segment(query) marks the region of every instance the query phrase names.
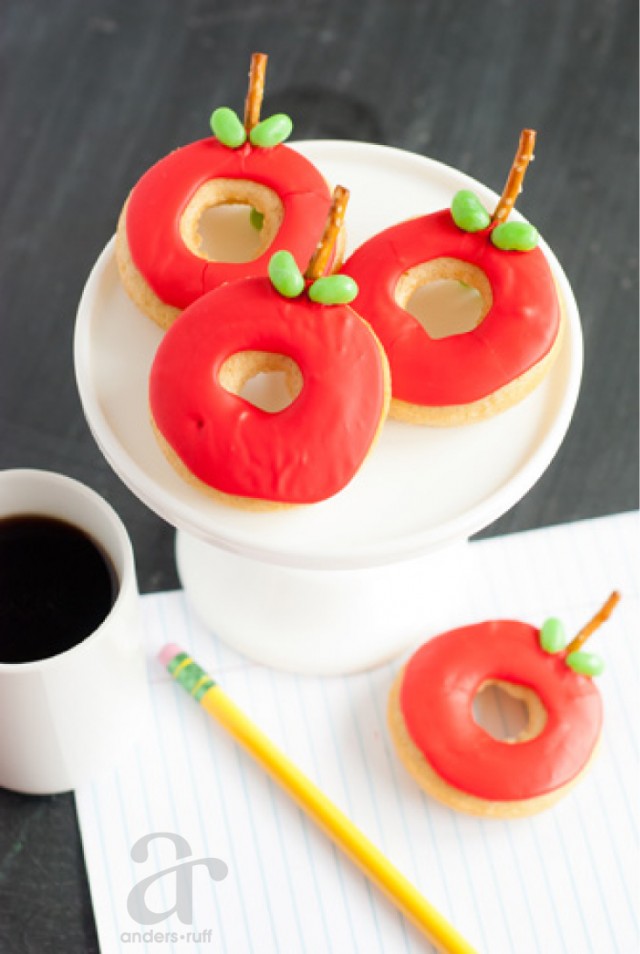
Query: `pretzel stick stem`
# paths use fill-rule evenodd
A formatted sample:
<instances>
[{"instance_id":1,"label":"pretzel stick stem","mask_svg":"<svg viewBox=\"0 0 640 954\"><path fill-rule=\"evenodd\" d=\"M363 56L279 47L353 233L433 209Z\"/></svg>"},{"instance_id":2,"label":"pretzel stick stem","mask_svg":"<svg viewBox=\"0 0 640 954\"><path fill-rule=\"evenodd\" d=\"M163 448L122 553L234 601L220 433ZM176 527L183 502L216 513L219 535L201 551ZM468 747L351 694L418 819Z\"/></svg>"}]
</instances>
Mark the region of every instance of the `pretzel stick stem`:
<instances>
[{"instance_id":1,"label":"pretzel stick stem","mask_svg":"<svg viewBox=\"0 0 640 954\"><path fill-rule=\"evenodd\" d=\"M257 125L260 119L260 114L264 92L266 67L268 56L263 53L253 53L251 59L248 90L245 101L244 124L247 135Z\"/></svg>"},{"instance_id":2,"label":"pretzel stick stem","mask_svg":"<svg viewBox=\"0 0 640 954\"><path fill-rule=\"evenodd\" d=\"M603 606L587 624L583 627L566 648L567 655L580 649L593 632L608 619L621 597L619 592L614 591L609 597Z\"/></svg>"},{"instance_id":3,"label":"pretzel stick stem","mask_svg":"<svg viewBox=\"0 0 640 954\"><path fill-rule=\"evenodd\" d=\"M323 235L307 267L305 274L306 279L315 280L319 278L325 273L331 254L339 233L343 225L350 191L341 186L336 186L333 193L333 197Z\"/></svg>"},{"instance_id":4,"label":"pretzel stick stem","mask_svg":"<svg viewBox=\"0 0 640 954\"><path fill-rule=\"evenodd\" d=\"M518 148L503 191L492 217L494 223L499 224L505 221L513 209L517 198L522 189L522 185L529 163L534 157L534 149L536 134L534 130L526 129L521 132Z\"/></svg>"}]
</instances>

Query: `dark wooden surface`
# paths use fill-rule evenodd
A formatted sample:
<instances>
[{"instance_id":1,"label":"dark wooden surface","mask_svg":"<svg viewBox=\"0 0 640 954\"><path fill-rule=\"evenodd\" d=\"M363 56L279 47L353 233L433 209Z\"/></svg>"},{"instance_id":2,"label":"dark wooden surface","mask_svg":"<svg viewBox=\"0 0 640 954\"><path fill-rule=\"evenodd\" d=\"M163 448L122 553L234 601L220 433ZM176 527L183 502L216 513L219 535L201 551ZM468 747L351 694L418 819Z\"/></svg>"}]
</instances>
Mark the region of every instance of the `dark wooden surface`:
<instances>
[{"instance_id":1,"label":"dark wooden surface","mask_svg":"<svg viewBox=\"0 0 640 954\"><path fill-rule=\"evenodd\" d=\"M85 481L116 505L133 538L143 593L176 586L171 530L132 497L101 458L84 422L75 386L71 350L75 310L88 271L112 232L126 192L146 167L174 147L207 134L209 112L219 104L242 109L249 55L255 49L271 54L264 114L284 109L294 117L296 137L370 140L412 150L458 167L499 191L520 128L538 129L537 157L520 204L554 249L572 283L582 315L586 352L583 388L571 431L551 467L528 497L484 533L491 535L631 509L637 507L637 16L635 0L461 0L358 0L170 2L166 0L3 0L0 25L0 466L53 468ZM28 798L0 790L0 952L94 952L97 944L72 797Z\"/></svg>"}]
</instances>

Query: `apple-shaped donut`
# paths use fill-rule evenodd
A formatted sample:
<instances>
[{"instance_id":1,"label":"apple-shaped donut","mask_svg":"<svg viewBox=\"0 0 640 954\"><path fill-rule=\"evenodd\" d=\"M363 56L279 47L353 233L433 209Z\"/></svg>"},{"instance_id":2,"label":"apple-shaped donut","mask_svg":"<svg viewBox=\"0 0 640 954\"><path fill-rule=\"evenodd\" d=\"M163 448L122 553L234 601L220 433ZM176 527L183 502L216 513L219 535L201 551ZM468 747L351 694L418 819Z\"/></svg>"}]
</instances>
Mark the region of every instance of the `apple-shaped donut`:
<instances>
[{"instance_id":1,"label":"apple-shaped donut","mask_svg":"<svg viewBox=\"0 0 640 954\"><path fill-rule=\"evenodd\" d=\"M565 647L559 620L549 619L541 629L513 620L488 621L449 631L427 642L413 655L393 686L389 702L389 724L393 741L404 765L427 792L453 808L472 814L499 817L522 817L547 808L569 791L587 769L596 750L602 729L602 702L591 676L603 671L599 657L576 649L586 637L580 635ZM495 684L526 703L529 711L529 725L516 739L495 739L474 718L473 701L485 686ZM600 622L607 617L619 596L614 593L596 619Z\"/></svg>"},{"instance_id":2,"label":"apple-shaped donut","mask_svg":"<svg viewBox=\"0 0 640 954\"><path fill-rule=\"evenodd\" d=\"M354 278L360 289L354 306L373 327L387 353L392 374L393 392L390 416L418 424L453 426L487 418L519 401L539 383L550 368L560 348L561 307L552 273L543 252L535 244L538 233L524 222L507 223L497 209L492 218L473 195L465 191L455 196L453 207L398 224L374 236L354 252L341 271ZM413 290L434 280L458 280L476 289L481 299L481 318L473 330L436 339L429 336L419 320L404 308ZM521 148L514 166L531 158L532 143L529 139Z\"/></svg>"},{"instance_id":3,"label":"apple-shaped donut","mask_svg":"<svg viewBox=\"0 0 640 954\"><path fill-rule=\"evenodd\" d=\"M213 136L179 148L151 167L134 186L122 211L117 231L116 258L125 290L142 311L166 329L190 303L224 283L251 276L266 276L272 253L287 248L303 269L318 243L332 201L327 182L310 161L281 143L291 131L291 121L282 113L257 123L266 57L261 54L254 54L244 127L232 111L223 107L212 114ZM259 254L250 261L230 262L212 260L201 247L200 218L207 209L222 204L248 204L261 235ZM339 248L332 267L338 267L342 256Z\"/></svg>"},{"instance_id":4,"label":"apple-shaped donut","mask_svg":"<svg viewBox=\"0 0 640 954\"><path fill-rule=\"evenodd\" d=\"M330 497L347 486L371 449L387 413L390 389L386 357L370 328L346 302L344 276L334 276L307 284L289 256L288 268L294 271L280 283L277 266L286 252L274 257L273 276L284 292L275 287L271 278L250 278L224 285L193 302L170 328L159 345L151 370L149 392L152 420L162 448L178 472L227 504L267 510L276 506L314 503ZM261 370L284 370L291 384L293 403L275 413L259 408L238 394L244 381ZM325 294L338 287L337 303Z\"/></svg>"}]
</instances>

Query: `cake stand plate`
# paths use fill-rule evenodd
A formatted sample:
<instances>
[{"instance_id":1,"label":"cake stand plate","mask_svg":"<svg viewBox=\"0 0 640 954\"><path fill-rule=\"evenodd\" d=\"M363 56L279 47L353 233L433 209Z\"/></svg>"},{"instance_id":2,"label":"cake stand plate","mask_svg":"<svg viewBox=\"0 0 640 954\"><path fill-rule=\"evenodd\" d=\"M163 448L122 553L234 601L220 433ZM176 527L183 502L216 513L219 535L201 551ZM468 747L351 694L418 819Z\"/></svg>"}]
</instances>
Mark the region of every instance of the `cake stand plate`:
<instances>
[{"instance_id":1,"label":"cake stand plate","mask_svg":"<svg viewBox=\"0 0 640 954\"><path fill-rule=\"evenodd\" d=\"M461 563L468 537L494 521L525 495L548 466L566 433L576 403L582 371L582 335L577 307L568 280L550 249L541 241L565 303L566 330L560 355L544 382L526 400L493 419L466 427L446 429L419 428L391 421L385 424L380 439L351 484L332 499L312 506L259 514L224 506L179 477L159 449L150 422L147 397L148 373L162 332L131 303L119 282L112 239L96 262L83 292L76 323L74 354L77 381L85 416L102 453L121 479L145 504L178 529L177 552L179 576L192 603L213 632L239 650L264 663L303 672L347 672L381 663L445 621L463 570ZM330 182L349 187L348 252L387 226L449 205L456 190L471 187L490 208L498 196L479 183L441 163L396 149L363 143L322 141L295 144L295 148L314 162Z\"/></svg>"}]
</instances>

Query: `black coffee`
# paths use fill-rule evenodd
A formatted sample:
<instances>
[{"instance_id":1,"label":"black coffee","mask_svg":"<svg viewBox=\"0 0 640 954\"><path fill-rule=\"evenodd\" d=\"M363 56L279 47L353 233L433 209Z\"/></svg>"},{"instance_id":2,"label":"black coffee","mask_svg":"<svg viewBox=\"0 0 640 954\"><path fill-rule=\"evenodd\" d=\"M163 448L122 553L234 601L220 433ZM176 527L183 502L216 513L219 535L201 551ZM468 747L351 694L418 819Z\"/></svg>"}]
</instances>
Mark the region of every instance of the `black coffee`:
<instances>
[{"instance_id":1,"label":"black coffee","mask_svg":"<svg viewBox=\"0 0 640 954\"><path fill-rule=\"evenodd\" d=\"M0 662L11 663L28 662L53 656L73 647L95 630L108 614L116 598L118 586L115 570L99 546L83 532L74 526L58 519L37 515L20 515L0 520Z\"/></svg>"}]
</instances>

